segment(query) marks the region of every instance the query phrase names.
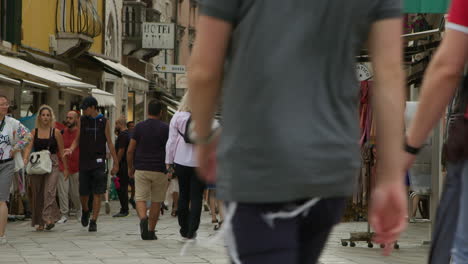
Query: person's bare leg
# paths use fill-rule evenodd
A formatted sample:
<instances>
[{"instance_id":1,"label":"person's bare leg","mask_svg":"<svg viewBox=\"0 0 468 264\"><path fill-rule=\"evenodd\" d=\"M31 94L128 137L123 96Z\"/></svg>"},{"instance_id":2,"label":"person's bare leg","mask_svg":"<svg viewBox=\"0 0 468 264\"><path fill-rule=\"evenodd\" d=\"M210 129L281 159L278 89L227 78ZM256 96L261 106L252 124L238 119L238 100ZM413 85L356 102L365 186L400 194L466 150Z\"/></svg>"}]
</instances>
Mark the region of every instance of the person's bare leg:
<instances>
[{"instance_id":1,"label":"person's bare leg","mask_svg":"<svg viewBox=\"0 0 468 264\"><path fill-rule=\"evenodd\" d=\"M218 222L217 217L216 210L216 206L215 191L213 190L209 190L209 201L210 211L212 218L212 223L214 223Z\"/></svg>"},{"instance_id":2,"label":"person's bare leg","mask_svg":"<svg viewBox=\"0 0 468 264\"><path fill-rule=\"evenodd\" d=\"M0 201L0 237L3 237L5 234L6 227L8 218L8 209L5 201Z\"/></svg>"},{"instance_id":3,"label":"person's bare leg","mask_svg":"<svg viewBox=\"0 0 468 264\"><path fill-rule=\"evenodd\" d=\"M150 211L149 220L149 230L150 232L155 231L155 228L159 218L161 206L161 203L157 202L152 202Z\"/></svg>"},{"instance_id":4,"label":"person's bare leg","mask_svg":"<svg viewBox=\"0 0 468 264\"><path fill-rule=\"evenodd\" d=\"M172 195L173 199L173 203L172 210L174 214L176 212L178 208L178 204L179 194L178 192L174 192Z\"/></svg>"},{"instance_id":5,"label":"person's bare leg","mask_svg":"<svg viewBox=\"0 0 468 264\"><path fill-rule=\"evenodd\" d=\"M413 209L412 216L414 219L416 216L416 214L418 209L418 205L420 200L420 196L418 195L417 195L413 198L413 202L412 209Z\"/></svg>"},{"instance_id":6,"label":"person's bare leg","mask_svg":"<svg viewBox=\"0 0 468 264\"><path fill-rule=\"evenodd\" d=\"M86 212L89 211L88 202L89 200L89 196L80 196L81 206L82 206L82 210Z\"/></svg>"},{"instance_id":7,"label":"person's bare leg","mask_svg":"<svg viewBox=\"0 0 468 264\"><path fill-rule=\"evenodd\" d=\"M220 219L220 222L223 222L224 220L223 204L223 202L219 200L217 200L218 207Z\"/></svg>"},{"instance_id":8,"label":"person's bare leg","mask_svg":"<svg viewBox=\"0 0 468 264\"><path fill-rule=\"evenodd\" d=\"M94 194L93 201L93 215L92 220L95 220L95 222L98 218L101 206L101 195L99 194Z\"/></svg>"},{"instance_id":9,"label":"person's bare leg","mask_svg":"<svg viewBox=\"0 0 468 264\"><path fill-rule=\"evenodd\" d=\"M136 208L139 219L141 220L147 217L147 208L146 201L136 201Z\"/></svg>"}]
</instances>

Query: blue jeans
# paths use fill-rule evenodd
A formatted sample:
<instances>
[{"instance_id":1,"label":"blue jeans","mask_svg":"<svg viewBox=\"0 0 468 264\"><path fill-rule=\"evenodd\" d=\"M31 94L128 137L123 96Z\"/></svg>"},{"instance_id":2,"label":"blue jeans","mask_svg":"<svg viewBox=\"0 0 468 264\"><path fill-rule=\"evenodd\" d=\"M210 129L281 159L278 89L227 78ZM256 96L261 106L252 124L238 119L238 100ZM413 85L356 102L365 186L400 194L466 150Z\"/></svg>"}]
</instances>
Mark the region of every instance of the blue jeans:
<instances>
[{"instance_id":1,"label":"blue jeans","mask_svg":"<svg viewBox=\"0 0 468 264\"><path fill-rule=\"evenodd\" d=\"M460 179L461 190L459 204L459 211L458 220L452 251L452 264L468 264L468 161L464 161Z\"/></svg>"},{"instance_id":2,"label":"blue jeans","mask_svg":"<svg viewBox=\"0 0 468 264\"><path fill-rule=\"evenodd\" d=\"M437 212L433 234L432 242L429 259L429 264L449 264L451 256L453 260L452 264L457 264L468 263L468 229L466 226L468 219L468 160L448 164L448 173L445 182L443 192Z\"/></svg>"}]
</instances>

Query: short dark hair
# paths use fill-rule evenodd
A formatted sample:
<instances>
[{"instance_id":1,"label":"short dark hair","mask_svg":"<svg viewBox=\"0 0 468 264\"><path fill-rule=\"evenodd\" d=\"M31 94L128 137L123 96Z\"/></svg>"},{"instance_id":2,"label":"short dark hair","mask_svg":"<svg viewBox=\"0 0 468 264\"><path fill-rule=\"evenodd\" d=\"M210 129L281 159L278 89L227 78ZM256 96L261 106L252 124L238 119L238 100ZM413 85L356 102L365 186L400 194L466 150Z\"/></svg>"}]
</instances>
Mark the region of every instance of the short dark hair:
<instances>
[{"instance_id":1,"label":"short dark hair","mask_svg":"<svg viewBox=\"0 0 468 264\"><path fill-rule=\"evenodd\" d=\"M126 123L127 127L131 124L132 124L136 123L134 121L130 121Z\"/></svg>"},{"instance_id":2,"label":"short dark hair","mask_svg":"<svg viewBox=\"0 0 468 264\"><path fill-rule=\"evenodd\" d=\"M154 116L158 116L160 115L163 108L163 107L162 103L157 100L151 100L148 105L148 114Z\"/></svg>"}]
</instances>

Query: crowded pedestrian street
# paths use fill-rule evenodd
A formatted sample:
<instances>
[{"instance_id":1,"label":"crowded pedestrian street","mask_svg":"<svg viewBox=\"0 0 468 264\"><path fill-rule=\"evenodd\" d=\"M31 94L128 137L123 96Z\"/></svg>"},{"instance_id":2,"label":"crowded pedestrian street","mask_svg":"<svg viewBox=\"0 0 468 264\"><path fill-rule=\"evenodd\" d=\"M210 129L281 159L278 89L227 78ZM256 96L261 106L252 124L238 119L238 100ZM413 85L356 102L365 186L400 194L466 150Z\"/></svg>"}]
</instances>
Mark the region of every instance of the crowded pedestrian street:
<instances>
[{"instance_id":1,"label":"crowded pedestrian street","mask_svg":"<svg viewBox=\"0 0 468 264\"><path fill-rule=\"evenodd\" d=\"M188 264L203 263L222 264L229 263L226 255L223 238L210 245L209 240L219 232L214 230L209 212L203 212L201 224L198 237L199 245L190 246L185 255L181 256L181 251L185 244L186 240L182 239L178 233L177 220L167 212L162 216L157 228L158 241L144 241L140 239L140 232L137 224L135 211L133 209L131 215L127 217L117 219L103 213L100 218L100 230L96 233L90 233L75 219L71 217L67 223L58 225L50 232L36 232L30 226L30 221L18 221L9 224L9 232L10 238L8 244L0 247L0 263L5 264L153 264ZM429 247L422 244L429 237L429 223L412 223L402 237L400 244L400 249L393 252L392 256L386 257L381 256L381 250L377 246L371 249L367 247L367 243L357 243L355 248L341 246L340 240L349 236L350 232L366 230L366 223L344 223L337 226L332 233L320 261L323 264L419 264L426 263ZM118 210L118 202L111 202L112 211Z\"/></svg>"}]
</instances>

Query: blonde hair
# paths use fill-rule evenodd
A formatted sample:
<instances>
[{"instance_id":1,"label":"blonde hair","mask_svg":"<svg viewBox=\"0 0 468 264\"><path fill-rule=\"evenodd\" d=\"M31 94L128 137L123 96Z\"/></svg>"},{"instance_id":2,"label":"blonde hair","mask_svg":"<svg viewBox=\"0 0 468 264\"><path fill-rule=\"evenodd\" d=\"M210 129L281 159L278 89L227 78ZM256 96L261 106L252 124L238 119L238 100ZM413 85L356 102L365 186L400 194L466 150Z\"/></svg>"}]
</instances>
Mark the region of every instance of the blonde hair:
<instances>
[{"instance_id":1,"label":"blonde hair","mask_svg":"<svg viewBox=\"0 0 468 264\"><path fill-rule=\"evenodd\" d=\"M50 106L46 105L41 105L37 113L37 115L35 123L35 127L38 128L41 126L40 121L41 123L40 118L41 113L43 110L47 110L50 112L51 118L50 123L50 127L53 128L55 127L55 120L56 122L55 116L53 110Z\"/></svg>"},{"instance_id":2,"label":"blonde hair","mask_svg":"<svg viewBox=\"0 0 468 264\"><path fill-rule=\"evenodd\" d=\"M121 116L120 118L116 120L116 123L121 125L125 127L127 127L127 120L125 116Z\"/></svg>"},{"instance_id":3,"label":"blonde hair","mask_svg":"<svg viewBox=\"0 0 468 264\"><path fill-rule=\"evenodd\" d=\"M183 112L191 112L191 108L189 104L189 98L188 100L189 95L189 92L187 91L181 100L179 104L178 111Z\"/></svg>"}]
</instances>

